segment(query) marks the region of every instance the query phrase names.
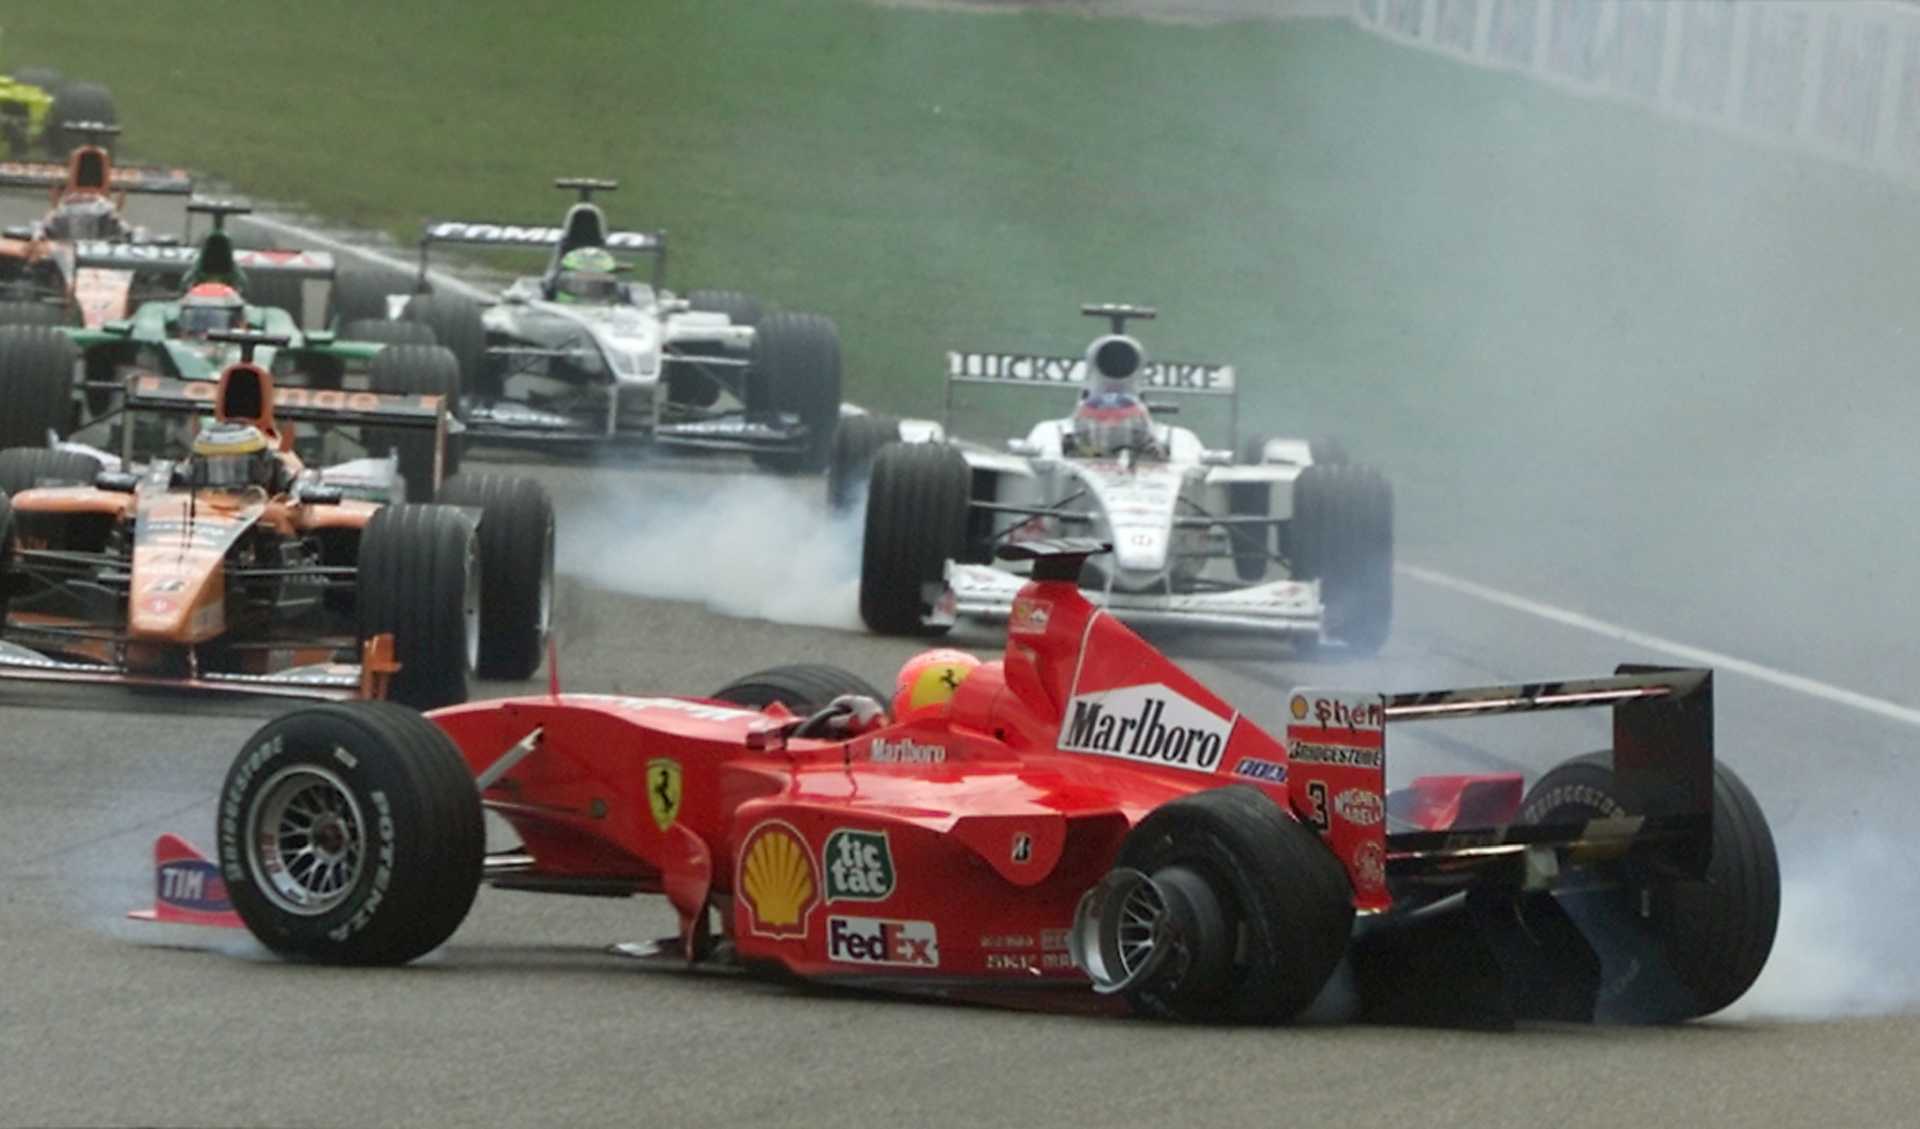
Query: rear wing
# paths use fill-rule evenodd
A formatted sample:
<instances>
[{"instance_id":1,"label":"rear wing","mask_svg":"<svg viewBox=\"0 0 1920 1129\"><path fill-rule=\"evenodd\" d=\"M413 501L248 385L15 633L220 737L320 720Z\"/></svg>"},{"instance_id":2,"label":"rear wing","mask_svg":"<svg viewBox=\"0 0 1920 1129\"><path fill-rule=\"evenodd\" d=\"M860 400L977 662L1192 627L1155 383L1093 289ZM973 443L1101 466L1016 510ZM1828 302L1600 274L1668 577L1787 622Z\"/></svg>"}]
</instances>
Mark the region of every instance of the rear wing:
<instances>
[{"instance_id":1,"label":"rear wing","mask_svg":"<svg viewBox=\"0 0 1920 1129\"><path fill-rule=\"evenodd\" d=\"M342 426L375 426L386 428L446 429L449 409L444 396L401 394L275 386L272 415L275 420ZM182 380L144 372L129 376L125 404L127 410L180 414L207 414L215 409L220 386L214 381Z\"/></svg>"},{"instance_id":2,"label":"rear wing","mask_svg":"<svg viewBox=\"0 0 1920 1129\"><path fill-rule=\"evenodd\" d=\"M950 433L953 427L954 391L957 385L982 384L1051 389L1086 388L1088 383L1087 358L1028 353L949 351L946 355L946 379L942 424ZM1232 365L1182 361L1149 361L1135 379L1140 392L1219 397L1229 400L1229 443L1238 444L1237 372ZM1164 411L1173 405L1149 405Z\"/></svg>"},{"instance_id":3,"label":"rear wing","mask_svg":"<svg viewBox=\"0 0 1920 1129\"><path fill-rule=\"evenodd\" d=\"M1613 677L1389 695L1299 689L1290 698L1286 739L1289 791L1297 815L1322 831L1353 877L1360 906L1386 908L1386 880L1457 887L1469 878L1529 890L1551 883L1560 863L1653 854L1671 872L1703 876L1711 853L1714 774L1712 672L1702 669L1622 665ZM1568 822L1520 822L1521 778L1427 777L1402 794L1415 808L1387 810L1385 786L1386 729L1388 724L1603 706L1613 709L1612 767L1617 791L1636 808L1615 817Z\"/></svg>"},{"instance_id":4,"label":"rear wing","mask_svg":"<svg viewBox=\"0 0 1920 1129\"><path fill-rule=\"evenodd\" d=\"M135 243L88 240L75 244L75 259L77 267L139 271L145 273L185 276L194 266L201 251L198 247L179 244ZM295 275L302 278L332 279L335 271L335 262L331 253L289 250L234 250L234 263L245 271Z\"/></svg>"},{"instance_id":5,"label":"rear wing","mask_svg":"<svg viewBox=\"0 0 1920 1129\"><path fill-rule=\"evenodd\" d=\"M560 247L567 229L557 226L508 224L488 221L445 220L429 222L420 241L420 271L423 282L427 271L429 247L436 243L508 248L549 250ZM651 281L655 289L663 284L667 249L666 231L607 230L602 233L600 245L609 251L643 254L652 256Z\"/></svg>"},{"instance_id":6,"label":"rear wing","mask_svg":"<svg viewBox=\"0 0 1920 1129\"><path fill-rule=\"evenodd\" d=\"M108 187L112 190L143 194L190 195L193 187L192 175L186 169L155 166L127 166L115 165L109 174ZM68 166L47 162L10 162L0 162L0 187L47 188L60 187L68 184L69 174Z\"/></svg>"}]
</instances>

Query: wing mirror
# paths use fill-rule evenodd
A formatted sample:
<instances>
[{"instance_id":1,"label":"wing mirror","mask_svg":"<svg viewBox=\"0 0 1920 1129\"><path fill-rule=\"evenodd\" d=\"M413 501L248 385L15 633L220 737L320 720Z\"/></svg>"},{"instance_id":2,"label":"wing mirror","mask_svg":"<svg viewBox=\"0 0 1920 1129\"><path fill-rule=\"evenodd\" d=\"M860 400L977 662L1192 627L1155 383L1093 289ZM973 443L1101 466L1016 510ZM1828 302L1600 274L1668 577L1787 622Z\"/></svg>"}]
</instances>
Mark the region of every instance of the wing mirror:
<instances>
[{"instance_id":1,"label":"wing mirror","mask_svg":"<svg viewBox=\"0 0 1920 1129\"><path fill-rule=\"evenodd\" d=\"M22 225L12 225L6 227L0 232L5 238L19 240L30 240L33 236L32 226Z\"/></svg>"},{"instance_id":2,"label":"wing mirror","mask_svg":"<svg viewBox=\"0 0 1920 1129\"><path fill-rule=\"evenodd\" d=\"M1006 441L1006 448L1010 453L1025 457L1038 457L1041 453L1041 449L1039 444L1029 439L1023 438L1011 438Z\"/></svg>"},{"instance_id":3,"label":"wing mirror","mask_svg":"<svg viewBox=\"0 0 1920 1129\"><path fill-rule=\"evenodd\" d=\"M1200 463L1205 466L1230 466L1234 464L1234 454L1231 450L1215 449L1206 449L1201 452Z\"/></svg>"}]
</instances>

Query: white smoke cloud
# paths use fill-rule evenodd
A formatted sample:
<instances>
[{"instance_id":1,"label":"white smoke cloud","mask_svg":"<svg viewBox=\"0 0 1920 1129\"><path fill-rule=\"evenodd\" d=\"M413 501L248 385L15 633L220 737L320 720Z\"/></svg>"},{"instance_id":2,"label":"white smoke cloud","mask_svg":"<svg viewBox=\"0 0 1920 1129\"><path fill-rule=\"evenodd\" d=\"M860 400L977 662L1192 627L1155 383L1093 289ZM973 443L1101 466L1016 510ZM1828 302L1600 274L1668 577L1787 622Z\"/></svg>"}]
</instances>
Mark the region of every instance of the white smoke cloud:
<instances>
[{"instance_id":1,"label":"white smoke cloud","mask_svg":"<svg viewBox=\"0 0 1920 1129\"><path fill-rule=\"evenodd\" d=\"M659 476L595 475L591 486L559 516L565 532L560 548L559 569L605 590L643 597L697 602L722 614L792 624L859 630L860 516L834 516L826 509L821 479L739 475Z\"/></svg>"}]
</instances>

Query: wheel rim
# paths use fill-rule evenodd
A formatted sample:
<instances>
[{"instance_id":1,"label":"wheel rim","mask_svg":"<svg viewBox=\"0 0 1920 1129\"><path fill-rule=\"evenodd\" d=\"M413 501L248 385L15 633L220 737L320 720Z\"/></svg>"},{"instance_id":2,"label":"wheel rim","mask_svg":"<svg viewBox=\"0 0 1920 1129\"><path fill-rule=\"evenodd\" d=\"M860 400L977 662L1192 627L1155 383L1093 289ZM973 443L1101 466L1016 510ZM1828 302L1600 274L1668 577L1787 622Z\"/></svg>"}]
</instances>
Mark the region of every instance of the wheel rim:
<instances>
[{"instance_id":1,"label":"wheel rim","mask_svg":"<svg viewBox=\"0 0 1920 1129\"><path fill-rule=\"evenodd\" d=\"M1124 980L1131 982L1153 969L1167 954L1161 950L1167 939L1167 904L1156 884L1148 881L1137 884L1125 894L1119 906L1114 938L1118 969Z\"/></svg>"},{"instance_id":2,"label":"wheel rim","mask_svg":"<svg viewBox=\"0 0 1920 1129\"><path fill-rule=\"evenodd\" d=\"M368 856L367 826L355 797L341 778L323 767L301 765L280 770L262 786L248 812L248 863L255 887L281 911L304 917L323 915L341 905L358 885Z\"/></svg>"}]
</instances>

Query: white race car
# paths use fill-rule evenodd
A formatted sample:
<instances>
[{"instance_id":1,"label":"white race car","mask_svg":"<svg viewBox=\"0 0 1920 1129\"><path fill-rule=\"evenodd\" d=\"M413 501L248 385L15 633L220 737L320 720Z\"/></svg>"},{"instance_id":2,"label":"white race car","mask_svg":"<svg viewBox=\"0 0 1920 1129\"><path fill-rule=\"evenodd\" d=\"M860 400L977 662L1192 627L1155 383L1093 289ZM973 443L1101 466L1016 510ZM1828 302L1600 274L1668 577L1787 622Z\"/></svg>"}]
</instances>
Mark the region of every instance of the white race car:
<instances>
[{"instance_id":1,"label":"white race car","mask_svg":"<svg viewBox=\"0 0 1920 1129\"><path fill-rule=\"evenodd\" d=\"M1191 625L1289 636L1304 650L1330 642L1361 653L1377 650L1388 636L1392 606L1392 492L1381 472L1349 461L1336 443L1255 436L1234 450L1208 448L1192 430L1152 420L1175 409L1143 400L1145 393L1235 396L1232 366L1151 362L1125 322L1154 316L1148 307L1086 306L1083 313L1112 321L1081 358L1009 353L948 353L949 411L953 384L977 382L1077 389L1073 414L1044 421L1000 448L948 439L945 424L862 415L843 419L829 465L829 497L842 508L858 504L861 481L867 483L860 607L868 628L885 634L940 634L961 617L1002 620L1023 614L1015 598L1025 579L991 563L997 544L1072 536L1111 541L1110 567L1086 569L1091 597L1130 622Z\"/></svg>"}]
</instances>

